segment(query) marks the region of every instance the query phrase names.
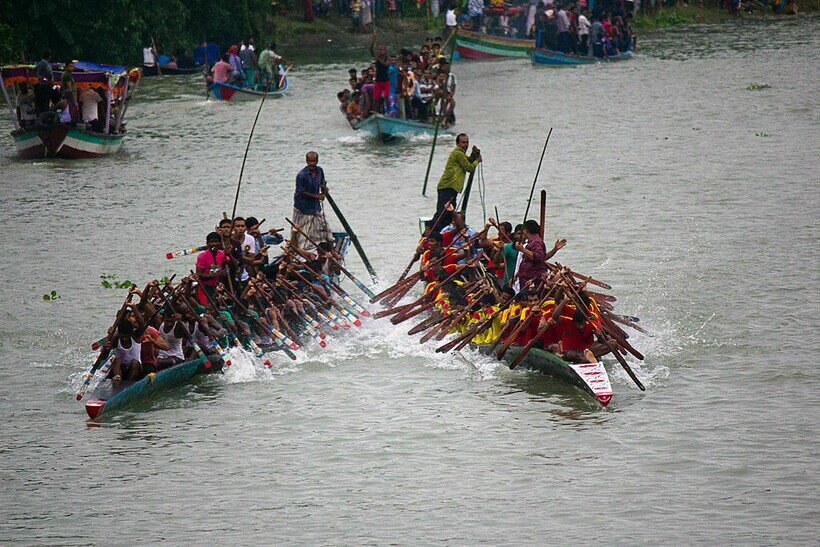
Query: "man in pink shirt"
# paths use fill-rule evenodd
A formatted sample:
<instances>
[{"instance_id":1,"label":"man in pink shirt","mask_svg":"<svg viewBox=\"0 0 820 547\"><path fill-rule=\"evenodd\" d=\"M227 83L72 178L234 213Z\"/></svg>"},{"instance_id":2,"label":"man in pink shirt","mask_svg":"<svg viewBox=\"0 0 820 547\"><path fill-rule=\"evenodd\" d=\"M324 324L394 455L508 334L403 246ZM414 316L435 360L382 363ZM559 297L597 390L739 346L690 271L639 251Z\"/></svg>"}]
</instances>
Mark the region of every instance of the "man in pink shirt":
<instances>
[{"instance_id":1,"label":"man in pink shirt","mask_svg":"<svg viewBox=\"0 0 820 547\"><path fill-rule=\"evenodd\" d=\"M208 248L198 254L196 264L196 269L198 281L198 295L200 304L206 305L209 297L213 298L217 286L222 278L226 278L226 265L227 259L225 254L221 247L221 236L215 232L210 232L205 240Z\"/></svg>"},{"instance_id":2,"label":"man in pink shirt","mask_svg":"<svg viewBox=\"0 0 820 547\"><path fill-rule=\"evenodd\" d=\"M540 225L534 220L527 220L524 224L524 234L527 241L526 245L521 243L515 243L515 249L522 253L522 260L517 274L521 288L529 281L537 278L548 271L546 263L555 253L566 245L566 239L557 240L552 250L547 253L545 245L540 235Z\"/></svg>"},{"instance_id":3,"label":"man in pink shirt","mask_svg":"<svg viewBox=\"0 0 820 547\"><path fill-rule=\"evenodd\" d=\"M213 81L217 83L226 83L229 79L233 68L230 63L227 62L227 54L225 56L212 66Z\"/></svg>"}]
</instances>

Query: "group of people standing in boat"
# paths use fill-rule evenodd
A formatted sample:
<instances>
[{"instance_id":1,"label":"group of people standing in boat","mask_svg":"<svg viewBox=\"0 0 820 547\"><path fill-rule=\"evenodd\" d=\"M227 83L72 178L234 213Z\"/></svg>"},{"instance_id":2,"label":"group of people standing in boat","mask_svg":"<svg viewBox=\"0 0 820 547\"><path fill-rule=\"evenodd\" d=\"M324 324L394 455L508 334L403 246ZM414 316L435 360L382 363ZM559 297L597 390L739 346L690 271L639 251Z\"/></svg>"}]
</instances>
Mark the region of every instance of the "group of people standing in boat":
<instances>
[{"instance_id":1,"label":"group of people standing in boat","mask_svg":"<svg viewBox=\"0 0 820 547\"><path fill-rule=\"evenodd\" d=\"M349 69L349 87L336 93L340 109L352 125L374 113L405 120L415 120L423 122L432 122L438 118L444 128L455 123L455 115L457 79L451 70L449 62L442 52L443 46L441 38L427 38L419 53L403 48L396 54L389 54L386 44L375 46L375 41L371 44L370 51L373 56L373 62L359 72L354 68Z\"/></svg>"},{"instance_id":2,"label":"group of people standing in boat","mask_svg":"<svg viewBox=\"0 0 820 547\"><path fill-rule=\"evenodd\" d=\"M634 45L634 34L630 25L632 14L614 15L610 12L591 16L586 8L580 11L575 3L564 4L541 1L538 6L535 15L535 47L570 54L576 54L586 56L604 57L617 55L632 50Z\"/></svg>"},{"instance_id":3,"label":"group of people standing in boat","mask_svg":"<svg viewBox=\"0 0 820 547\"><path fill-rule=\"evenodd\" d=\"M243 87L252 87L259 90L275 90L279 88L280 77L285 73L281 66L284 61L283 57L276 53L276 43L271 42L257 54L254 41L251 37L247 42L243 41L229 46L222 56L211 68L208 79L212 82L233 84Z\"/></svg>"},{"instance_id":4,"label":"group of people standing in boat","mask_svg":"<svg viewBox=\"0 0 820 547\"><path fill-rule=\"evenodd\" d=\"M105 131L106 95L103 89L88 85L79 87L73 76L75 69L74 60L62 66L59 81L55 81L55 70L51 62L49 52L44 52L41 60L37 62L34 69L37 82L32 85L26 82L20 82L14 102L17 118L21 128L26 129L33 127L38 123L50 126L61 124L73 127L81 125L92 131L100 133ZM122 100L111 97L111 117L108 128L115 127L117 109L121 107Z\"/></svg>"}]
</instances>

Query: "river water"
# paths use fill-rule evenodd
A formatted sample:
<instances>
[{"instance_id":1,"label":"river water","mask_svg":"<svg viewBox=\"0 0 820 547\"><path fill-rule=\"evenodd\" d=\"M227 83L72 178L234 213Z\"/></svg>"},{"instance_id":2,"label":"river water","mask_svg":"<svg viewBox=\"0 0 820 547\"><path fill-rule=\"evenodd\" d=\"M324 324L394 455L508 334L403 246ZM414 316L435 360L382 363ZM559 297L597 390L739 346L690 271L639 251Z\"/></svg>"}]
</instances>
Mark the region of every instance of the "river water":
<instances>
[{"instance_id":1,"label":"river water","mask_svg":"<svg viewBox=\"0 0 820 547\"><path fill-rule=\"evenodd\" d=\"M91 161L19 161L7 137L0 152L0 345L0 540L30 543L240 542L289 544L816 543L818 515L818 383L814 371L818 342L818 102L818 19L803 17L793 21L698 27L641 38L639 58L627 63L563 70L533 69L527 61L458 64L458 126L483 150L486 214L497 207L502 219L520 220L547 130L554 127L538 185L548 192L546 238L570 240L556 259L613 285L622 312L638 316L652 335L632 336L647 360L633 364L648 390L640 393L615 363L607 363L616 396L605 410L585 396L536 374L509 370L477 355L442 356L387 322L368 321L361 329L332 339L326 350L308 348L295 363L276 358L271 370L238 355L232 370L91 427L72 393L93 356L87 346L108 326L125 292L101 287L101 274L139 282L190 269L193 259L165 260L165 252L197 245L231 204L255 105L206 103L199 78L145 79L129 114L129 137L118 156ZM280 228L291 211L293 181L307 150L316 149L334 193L386 285L404 269L417 237L416 218L434 208L434 190L420 196L430 141L376 147L349 129L334 104L349 64L298 66L288 98L266 102L249 154L238 211ZM440 140L433 167L434 186L454 137ZM480 223L483 196L474 189L469 219ZM364 277L364 268L352 254L348 265ZM43 301L54 290L61 298Z\"/></svg>"}]
</instances>

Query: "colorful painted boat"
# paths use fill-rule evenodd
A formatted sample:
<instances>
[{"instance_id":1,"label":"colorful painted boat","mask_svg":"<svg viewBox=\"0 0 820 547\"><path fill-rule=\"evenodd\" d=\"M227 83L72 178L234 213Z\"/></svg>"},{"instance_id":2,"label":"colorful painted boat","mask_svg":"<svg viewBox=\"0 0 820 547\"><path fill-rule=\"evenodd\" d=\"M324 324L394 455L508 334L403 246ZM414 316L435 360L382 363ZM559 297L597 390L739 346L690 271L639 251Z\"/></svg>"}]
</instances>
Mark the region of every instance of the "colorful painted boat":
<instances>
[{"instance_id":1,"label":"colorful painted boat","mask_svg":"<svg viewBox=\"0 0 820 547\"><path fill-rule=\"evenodd\" d=\"M530 39L515 39L489 35L473 31L459 29L458 33L455 38L456 49L461 59L474 60L480 60L510 58L527 58L534 46L534 41Z\"/></svg>"},{"instance_id":2,"label":"colorful painted boat","mask_svg":"<svg viewBox=\"0 0 820 547\"><path fill-rule=\"evenodd\" d=\"M585 56L561 53L563 52L541 49L536 49L532 51L532 60L534 64L557 66L566 66L595 64L601 62L616 62L631 59L634 54L630 51L625 52L618 55L600 58L592 56Z\"/></svg>"},{"instance_id":3,"label":"colorful painted boat","mask_svg":"<svg viewBox=\"0 0 820 547\"><path fill-rule=\"evenodd\" d=\"M34 127L30 129L21 129L11 132L19 157L26 159L53 158L73 159L90 158L108 155L120 150L126 131L124 130L117 134L96 133L88 130L81 126L73 127L58 125L50 129Z\"/></svg>"},{"instance_id":4,"label":"colorful painted boat","mask_svg":"<svg viewBox=\"0 0 820 547\"><path fill-rule=\"evenodd\" d=\"M245 100L253 100L258 99L265 95L264 89L259 90L259 86L243 86L224 83L208 82L208 94L213 96L216 100L232 101ZM267 92L268 98L280 98L287 92L289 85L289 78L285 75L281 87L275 90L271 90Z\"/></svg>"},{"instance_id":5,"label":"colorful painted boat","mask_svg":"<svg viewBox=\"0 0 820 547\"><path fill-rule=\"evenodd\" d=\"M2 67L0 71L0 87L8 104L14 127L11 133L19 156L26 159L51 158L77 159L103 156L119 152L125 135L124 118L128 105L136 90L141 74L138 69L127 70L123 67L77 62L72 75L79 91L89 88L102 91L108 99L103 131L95 132L82 123L60 124L58 113L53 111L42 112L35 123L23 127L11 105L15 103L20 89L20 84L35 85L37 81L33 64ZM52 64L54 88L59 88L63 69L62 65ZM118 109L112 117L112 107Z\"/></svg>"},{"instance_id":6,"label":"colorful painted boat","mask_svg":"<svg viewBox=\"0 0 820 547\"><path fill-rule=\"evenodd\" d=\"M352 125L354 129L368 132L376 138L384 142L388 142L400 138L428 135L433 136L435 132L435 124L413 120L409 120L389 117L378 114L372 114L372 115ZM439 133L450 133L451 131L440 126Z\"/></svg>"},{"instance_id":7,"label":"colorful painted boat","mask_svg":"<svg viewBox=\"0 0 820 547\"><path fill-rule=\"evenodd\" d=\"M209 362L207 366L202 359L198 358L178 364L154 374L150 374L141 380L134 382L121 381L114 385L111 380L103 379L90 395L85 404L86 413L93 420L127 407L138 401L149 399L162 393L189 383L195 376L221 371L223 364L220 358L212 357L215 362Z\"/></svg>"},{"instance_id":8,"label":"colorful painted boat","mask_svg":"<svg viewBox=\"0 0 820 547\"><path fill-rule=\"evenodd\" d=\"M595 398L598 403L605 407L610 403L613 394L611 384L607 373L602 363L571 363L548 351L535 348L531 348L518 366L544 374L563 382L576 387ZM508 365L513 362L522 350L522 346L511 345L503 357L504 363ZM478 346L479 351L486 353L489 345Z\"/></svg>"}]
</instances>

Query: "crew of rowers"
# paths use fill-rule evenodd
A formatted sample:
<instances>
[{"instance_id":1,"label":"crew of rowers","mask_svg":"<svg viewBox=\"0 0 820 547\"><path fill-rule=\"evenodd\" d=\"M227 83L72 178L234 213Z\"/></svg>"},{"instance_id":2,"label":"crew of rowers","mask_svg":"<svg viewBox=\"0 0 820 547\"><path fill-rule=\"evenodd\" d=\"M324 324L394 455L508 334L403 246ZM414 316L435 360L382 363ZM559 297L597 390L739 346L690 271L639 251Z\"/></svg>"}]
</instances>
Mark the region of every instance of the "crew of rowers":
<instances>
[{"instance_id":1,"label":"crew of rowers","mask_svg":"<svg viewBox=\"0 0 820 547\"><path fill-rule=\"evenodd\" d=\"M270 247L284 242L279 230L260 231L261 222L253 217L221 220L215 230L206 236L206 248L197 254L196 271L175 285L168 280L163 287L157 280L150 281L143 290L131 289L118 322L109 330L110 340L104 345L114 353L109 376L113 381L141 379L147 375L201 355L218 364L224 347L242 344L261 356L265 351L280 350L292 356L302 337L313 337L321 346L325 346L323 328L350 329L350 323L361 325L359 317L368 313L337 285L338 264L342 258L332 244L326 241L309 250L295 227L291 239L284 243L284 254L270 259L268 253ZM139 302L131 302L136 295Z\"/></svg>"},{"instance_id":2,"label":"crew of rowers","mask_svg":"<svg viewBox=\"0 0 820 547\"><path fill-rule=\"evenodd\" d=\"M453 317L457 323L448 323L449 332L462 333L496 315L491 321L470 340L479 345L492 343L496 340L522 346L528 345L554 352L570 362L596 362L598 357L611 351L607 344L593 340L596 329L600 327L600 311L594 297L583 287L569 281L569 271L548 262L566 244L566 240L559 239L548 252L540 234L540 225L533 219L514 227L490 217L481 233L468 226L462 213L454 210L452 204L446 205L450 223L440 230L434 221L429 221L420 248L422 276L427 283L425 294L434 294L434 307L444 318ZM532 314L527 326L519 331L508 330L502 334L502 327L515 317L519 323ZM497 230L497 237L489 237L487 233L492 226ZM578 298L584 303L583 310L577 307Z\"/></svg>"},{"instance_id":3,"label":"crew of rowers","mask_svg":"<svg viewBox=\"0 0 820 547\"><path fill-rule=\"evenodd\" d=\"M354 67L349 70L349 87L337 93L340 109L352 125L372 114L380 114L394 118L432 122L438 117L445 128L455 122L455 110L456 77L450 70L449 62L442 53L443 46L441 38L427 38L419 54L403 48L398 54L388 54L387 46L371 44L370 50L374 60L371 65L358 72Z\"/></svg>"}]
</instances>

